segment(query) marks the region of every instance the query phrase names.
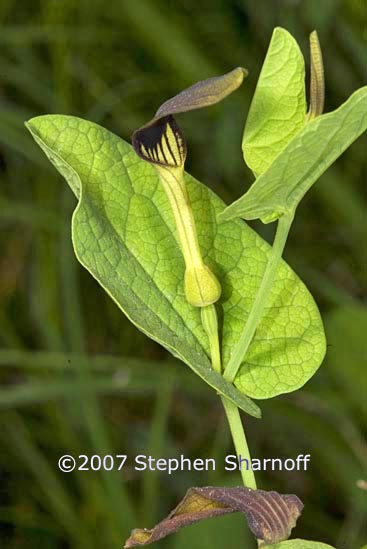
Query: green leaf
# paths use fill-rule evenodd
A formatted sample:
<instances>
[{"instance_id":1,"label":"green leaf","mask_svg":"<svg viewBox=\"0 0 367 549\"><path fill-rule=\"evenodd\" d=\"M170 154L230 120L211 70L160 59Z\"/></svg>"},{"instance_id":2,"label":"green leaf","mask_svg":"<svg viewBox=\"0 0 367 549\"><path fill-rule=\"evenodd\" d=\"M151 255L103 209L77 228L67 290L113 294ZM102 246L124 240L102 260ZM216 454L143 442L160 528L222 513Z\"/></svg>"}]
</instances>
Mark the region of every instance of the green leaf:
<instances>
[{"instance_id":1,"label":"green leaf","mask_svg":"<svg viewBox=\"0 0 367 549\"><path fill-rule=\"evenodd\" d=\"M73 242L77 258L92 274L136 326L187 364L211 386L249 413L258 417L260 411L244 395L266 398L299 388L313 375L323 359L325 348L323 329L319 313L311 295L291 269L282 261L266 310L239 376L235 382L243 396L211 369L207 336L203 329L199 310L189 305L184 296L184 263L178 243L174 219L166 196L153 167L139 158L127 143L101 127L78 118L65 116L46 116L33 119L27 124L33 136L57 168L67 179L80 200L73 217ZM222 201L205 186L185 175L204 259L220 280L223 290L219 306L223 317L222 336L224 366L228 361L231 350L242 330L264 272L270 247L240 219L219 225L215 219L225 206Z\"/></svg>"},{"instance_id":2,"label":"green leaf","mask_svg":"<svg viewBox=\"0 0 367 549\"><path fill-rule=\"evenodd\" d=\"M240 217L247 219L254 219L259 218L265 223L273 221L285 213L293 212L306 192L325 171L367 128L367 86L358 90L341 106L333 112L319 116L305 125L276 158L266 172L257 179L247 193L227 208L221 216L222 221Z\"/></svg>"},{"instance_id":3,"label":"green leaf","mask_svg":"<svg viewBox=\"0 0 367 549\"><path fill-rule=\"evenodd\" d=\"M304 58L295 39L285 30L281 28L275 28L259 78L246 123L242 145L245 160L247 164L257 176L264 172L270 166L274 159L301 128L305 122L306 114L305 75Z\"/></svg>"},{"instance_id":4,"label":"green leaf","mask_svg":"<svg viewBox=\"0 0 367 549\"><path fill-rule=\"evenodd\" d=\"M331 546L320 542L297 539L289 540L273 545L268 546L269 548L274 549L335 549Z\"/></svg>"}]
</instances>

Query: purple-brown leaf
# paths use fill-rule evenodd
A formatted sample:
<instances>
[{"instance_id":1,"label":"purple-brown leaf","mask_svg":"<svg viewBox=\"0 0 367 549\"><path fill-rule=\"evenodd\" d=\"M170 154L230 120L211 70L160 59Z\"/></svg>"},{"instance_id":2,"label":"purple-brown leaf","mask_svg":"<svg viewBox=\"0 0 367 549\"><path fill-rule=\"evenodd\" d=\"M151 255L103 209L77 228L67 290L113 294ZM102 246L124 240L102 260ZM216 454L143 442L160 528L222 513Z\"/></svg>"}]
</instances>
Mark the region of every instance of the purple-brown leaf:
<instances>
[{"instance_id":1,"label":"purple-brown leaf","mask_svg":"<svg viewBox=\"0 0 367 549\"><path fill-rule=\"evenodd\" d=\"M296 495L282 495L273 491L253 490L242 487L231 488L209 487L198 488L190 488L181 502L167 517L152 529L137 529L133 530L130 537L125 544L125 548L146 545L161 539L181 528L202 520L234 512L241 512L245 515L249 527L256 539L261 540L266 544L273 544L287 539L303 508L303 504Z\"/></svg>"}]
</instances>

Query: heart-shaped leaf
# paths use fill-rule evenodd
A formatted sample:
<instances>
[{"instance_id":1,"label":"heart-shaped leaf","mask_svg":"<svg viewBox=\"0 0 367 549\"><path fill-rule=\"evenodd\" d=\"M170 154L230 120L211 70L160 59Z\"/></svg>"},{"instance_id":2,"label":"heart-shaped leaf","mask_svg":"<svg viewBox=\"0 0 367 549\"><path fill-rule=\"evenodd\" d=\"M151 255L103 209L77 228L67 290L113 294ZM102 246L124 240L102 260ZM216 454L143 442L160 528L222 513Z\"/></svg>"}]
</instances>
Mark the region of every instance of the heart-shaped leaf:
<instances>
[{"instance_id":1,"label":"heart-shaped leaf","mask_svg":"<svg viewBox=\"0 0 367 549\"><path fill-rule=\"evenodd\" d=\"M270 166L274 159L301 128L305 122L306 114L305 75L304 58L295 39L285 29L275 27L266 57L262 68L246 122L242 145L245 161L257 177Z\"/></svg>"},{"instance_id":2,"label":"heart-shaped leaf","mask_svg":"<svg viewBox=\"0 0 367 549\"><path fill-rule=\"evenodd\" d=\"M254 219L259 218L265 223L272 222L282 215L294 211L306 192L326 170L367 128L367 86L356 91L346 102L333 112L319 116L306 124L279 154L267 170L256 180L247 193L227 208L221 216L222 221L239 217L246 219Z\"/></svg>"},{"instance_id":3,"label":"heart-shaped leaf","mask_svg":"<svg viewBox=\"0 0 367 549\"><path fill-rule=\"evenodd\" d=\"M167 517L152 529L137 529L133 530L130 537L125 544L125 548L147 545L176 532L180 529L202 520L234 512L242 512L245 516L251 531L257 539L269 544L287 539L302 511L303 505L296 495L282 495L273 491L253 490L243 487L228 488L218 487L202 487L200 488L190 488L181 502Z\"/></svg>"},{"instance_id":4,"label":"heart-shaped leaf","mask_svg":"<svg viewBox=\"0 0 367 549\"><path fill-rule=\"evenodd\" d=\"M287 264L282 262L263 318L235 383L243 394L225 382L220 375L211 370L207 337L201 322L200 311L187 303L184 293L184 263L178 243L174 219L166 196L153 167L138 157L129 144L98 125L74 117L53 115L34 118L28 124L28 129L54 165L67 180L79 200L72 222L73 244L78 259L92 274L136 326L187 364L210 385L250 414L259 417L259 408L244 395L267 398L299 388L312 376L322 361L325 351L324 333L319 313L311 295ZM187 187L197 227L199 242L205 261L220 281L223 289L218 307L222 309L222 342L224 367L241 332L261 281L268 258L269 246L241 220L218 224L216 216L224 210L225 205L213 192L186 174Z\"/></svg>"}]
</instances>

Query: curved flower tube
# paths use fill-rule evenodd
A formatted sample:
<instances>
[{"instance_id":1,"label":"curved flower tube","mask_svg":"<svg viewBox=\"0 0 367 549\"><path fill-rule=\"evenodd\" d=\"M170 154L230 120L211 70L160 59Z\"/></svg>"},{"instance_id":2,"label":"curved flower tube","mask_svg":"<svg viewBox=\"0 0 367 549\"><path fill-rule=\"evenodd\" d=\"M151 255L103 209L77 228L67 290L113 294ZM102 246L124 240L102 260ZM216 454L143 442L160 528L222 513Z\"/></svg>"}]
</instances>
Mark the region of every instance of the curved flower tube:
<instances>
[{"instance_id":1,"label":"curved flower tube","mask_svg":"<svg viewBox=\"0 0 367 549\"><path fill-rule=\"evenodd\" d=\"M185 112L212 105L220 101L240 86L247 73L245 69L239 67L221 77L214 77L197 83L178 94L161 105L153 119L145 125L134 132L132 139L133 146L137 154L143 159L153 165L159 174L160 180L167 195L175 220L186 269L184 283L186 300L194 306L203 307L215 303L221 296L221 286L215 275L204 262L201 253L193 214L184 179L184 167L187 151L185 138L172 114Z\"/></svg>"}]
</instances>

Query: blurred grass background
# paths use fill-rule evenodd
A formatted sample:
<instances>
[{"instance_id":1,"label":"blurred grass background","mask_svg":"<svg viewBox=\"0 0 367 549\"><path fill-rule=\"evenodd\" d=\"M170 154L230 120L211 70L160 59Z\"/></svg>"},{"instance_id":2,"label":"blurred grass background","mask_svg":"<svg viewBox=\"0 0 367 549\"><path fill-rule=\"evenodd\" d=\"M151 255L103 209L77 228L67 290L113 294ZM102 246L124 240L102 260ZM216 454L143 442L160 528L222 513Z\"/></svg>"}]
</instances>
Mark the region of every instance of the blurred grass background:
<instances>
[{"instance_id":1,"label":"blurred grass background","mask_svg":"<svg viewBox=\"0 0 367 549\"><path fill-rule=\"evenodd\" d=\"M47 162L22 125L29 117L49 113L73 114L96 122L129 140L134 129L149 119L161 102L197 80L225 72L240 64L251 72L242 88L218 107L184 116L180 121L189 141L189 171L212 187L227 203L241 195L253 180L242 162L240 144L244 121L273 27L280 24L294 34L307 56L308 33L316 27L322 44L326 71L326 111L335 108L365 81L366 6L362 0L256 0L124 0L107 3L100 0L36 0L29 2L2 0L0 6L0 466L1 470L0 545L5 548L35 548L112 549L121 547L132 526L150 526L165 515L192 485L239 485L240 475L226 472L165 474L138 473L127 467L122 473L85 472L61 474L56 465L61 454L140 454L222 458L233 450L218 398L203 383L132 326L98 285L75 261L70 240L70 216L75 204L70 190ZM366 150L362 138L319 181L300 206L285 256L313 292L324 317L329 345L327 359L319 372L303 390L263 403L263 421L244 418L253 457L294 457L301 453L312 453L311 467L307 473L259 473L258 486L298 494L307 504L293 536L320 540L344 549L358 549L366 540L366 492L357 487L357 481L366 477L366 371L363 367L367 322L362 300L366 272L364 183ZM177 549L254 548L241 516L229 516L192 527L156 546ZM272 238L272 226L253 225L267 240Z\"/></svg>"}]
</instances>

